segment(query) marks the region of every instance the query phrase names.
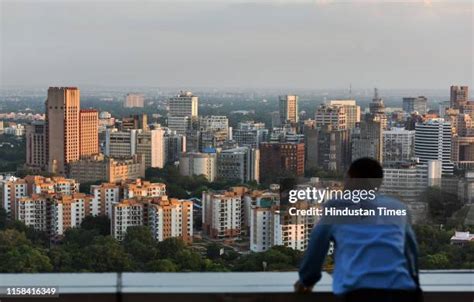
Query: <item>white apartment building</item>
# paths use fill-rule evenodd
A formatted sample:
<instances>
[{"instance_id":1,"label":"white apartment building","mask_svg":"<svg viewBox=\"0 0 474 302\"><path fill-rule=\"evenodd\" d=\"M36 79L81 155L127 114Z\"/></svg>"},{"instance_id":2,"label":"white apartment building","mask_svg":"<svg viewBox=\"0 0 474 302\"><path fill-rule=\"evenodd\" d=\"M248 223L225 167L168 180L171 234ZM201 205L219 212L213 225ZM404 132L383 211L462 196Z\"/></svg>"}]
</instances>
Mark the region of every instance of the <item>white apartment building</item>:
<instances>
[{"instance_id":1,"label":"white apartment building","mask_svg":"<svg viewBox=\"0 0 474 302\"><path fill-rule=\"evenodd\" d=\"M91 209L92 215L105 215L112 219L112 210L114 205L119 203L120 199L120 185L111 183L103 183L100 185L92 185L90 189L94 199L98 202L96 203L102 206L98 209Z\"/></svg>"},{"instance_id":2,"label":"white apartment building","mask_svg":"<svg viewBox=\"0 0 474 302\"><path fill-rule=\"evenodd\" d=\"M48 207L49 201L47 197L35 194L31 197L22 197L17 200L15 204L16 204L15 219L22 222L27 226L31 227L38 231L42 231L46 232L49 231L48 216Z\"/></svg>"},{"instance_id":3,"label":"white apartment building","mask_svg":"<svg viewBox=\"0 0 474 302\"><path fill-rule=\"evenodd\" d=\"M111 232L113 237L118 240L123 240L126 234L128 228L134 226L142 226L144 223L144 204L137 200L133 199L123 199L120 203L113 205L112 214L112 230Z\"/></svg>"},{"instance_id":4,"label":"white apartment building","mask_svg":"<svg viewBox=\"0 0 474 302\"><path fill-rule=\"evenodd\" d=\"M203 231L212 238L220 239L229 238L236 238L241 235L242 215L242 196L246 189L242 187L235 187L232 191L214 192L203 192L202 199L202 205L203 209L202 213Z\"/></svg>"},{"instance_id":5,"label":"white apartment building","mask_svg":"<svg viewBox=\"0 0 474 302\"><path fill-rule=\"evenodd\" d=\"M183 153L179 161L179 166L180 174L184 176L203 175L211 182L215 180L217 173L217 158L215 153L207 153L191 152Z\"/></svg>"}]
</instances>

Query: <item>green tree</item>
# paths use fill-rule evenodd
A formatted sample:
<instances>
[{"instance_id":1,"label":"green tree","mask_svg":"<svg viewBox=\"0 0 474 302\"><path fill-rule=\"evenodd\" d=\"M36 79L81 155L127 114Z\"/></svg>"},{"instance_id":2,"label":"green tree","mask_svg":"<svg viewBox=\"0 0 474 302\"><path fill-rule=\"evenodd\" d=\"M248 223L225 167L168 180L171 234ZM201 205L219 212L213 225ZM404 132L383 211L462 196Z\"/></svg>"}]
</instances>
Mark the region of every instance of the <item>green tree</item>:
<instances>
[{"instance_id":1,"label":"green tree","mask_svg":"<svg viewBox=\"0 0 474 302\"><path fill-rule=\"evenodd\" d=\"M0 232L0 253L1 257L0 266L0 272L9 273L30 272L28 273L43 272L49 272L53 268L44 250L40 248L36 248L27 238L25 234L13 229L8 229Z\"/></svg>"},{"instance_id":2,"label":"green tree","mask_svg":"<svg viewBox=\"0 0 474 302\"><path fill-rule=\"evenodd\" d=\"M178 270L178 266L172 261L168 259L157 259L149 262L146 266L146 270L152 272L177 272Z\"/></svg>"},{"instance_id":3,"label":"green tree","mask_svg":"<svg viewBox=\"0 0 474 302\"><path fill-rule=\"evenodd\" d=\"M122 243L126 253L127 253L133 262L134 270L142 271L146 269L146 265L158 257L158 250L152 236L151 232L149 228L144 226L138 226L134 227L128 227L126 235Z\"/></svg>"},{"instance_id":4,"label":"green tree","mask_svg":"<svg viewBox=\"0 0 474 302\"><path fill-rule=\"evenodd\" d=\"M110 220L107 216L103 215L105 216L86 216L82 222L81 224L81 228L85 230L96 230L100 235L105 236L110 235Z\"/></svg>"}]
</instances>

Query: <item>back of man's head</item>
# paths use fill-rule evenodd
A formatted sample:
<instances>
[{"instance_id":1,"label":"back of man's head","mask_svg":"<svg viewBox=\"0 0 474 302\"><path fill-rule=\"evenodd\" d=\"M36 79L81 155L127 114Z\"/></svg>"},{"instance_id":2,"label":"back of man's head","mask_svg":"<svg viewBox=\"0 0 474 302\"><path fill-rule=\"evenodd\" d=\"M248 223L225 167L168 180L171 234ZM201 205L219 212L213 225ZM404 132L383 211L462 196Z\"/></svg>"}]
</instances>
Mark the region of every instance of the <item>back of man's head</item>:
<instances>
[{"instance_id":1,"label":"back of man's head","mask_svg":"<svg viewBox=\"0 0 474 302\"><path fill-rule=\"evenodd\" d=\"M346 186L349 189L364 189L368 190L380 188L383 178L383 169L379 162L371 158L365 157L356 160L351 164L347 173Z\"/></svg>"}]
</instances>

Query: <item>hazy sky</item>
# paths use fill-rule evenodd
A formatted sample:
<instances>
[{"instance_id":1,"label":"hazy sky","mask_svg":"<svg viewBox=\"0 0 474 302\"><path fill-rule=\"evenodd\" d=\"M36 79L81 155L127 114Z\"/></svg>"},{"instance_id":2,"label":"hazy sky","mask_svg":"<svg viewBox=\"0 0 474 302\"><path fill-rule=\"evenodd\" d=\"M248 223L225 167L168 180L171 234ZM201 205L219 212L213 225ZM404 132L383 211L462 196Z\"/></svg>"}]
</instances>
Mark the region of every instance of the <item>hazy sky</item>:
<instances>
[{"instance_id":1,"label":"hazy sky","mask_svg":"<svg viewBox=\"0 0 474 302\"><path fill-rule=\"evenodd\" d=\"M235 1L109 1L33 1L1 0L0 44L1 86L19 85L44 87L56 85L139 86L278 88L342 88L351 85L355 88L379 87L386 88L447 88L451 83L473 85L473 1L400 1L389 3L378 1Z\"/></svg>"}]
</instances>

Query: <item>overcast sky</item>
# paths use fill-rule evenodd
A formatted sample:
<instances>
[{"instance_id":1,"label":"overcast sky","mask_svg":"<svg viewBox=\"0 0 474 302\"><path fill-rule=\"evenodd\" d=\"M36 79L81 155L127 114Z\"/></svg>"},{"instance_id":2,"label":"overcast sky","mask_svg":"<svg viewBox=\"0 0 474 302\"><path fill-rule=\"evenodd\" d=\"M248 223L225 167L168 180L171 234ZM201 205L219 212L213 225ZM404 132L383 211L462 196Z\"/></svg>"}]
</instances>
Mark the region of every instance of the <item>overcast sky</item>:
<instances>
[{"instance_id":1,"label":"overcast sky","mask_svg":"<svg viewBox=\"0 0 474 302\"><path fill-rule=\"evenodd\" d=\"M328 0L312 1L165 1L116 1L104 0L100 2L68 1L33 1L1 0L0 82L4 87L14 85L44 87L56 85L212 87L273 88L342 88L351 85L355 88L381 87L386 88L435 88L446 89L451 83L473 85L473 1L399 1L391 3L370 0L341 2Z\"/></svg>"}]
</instances>

